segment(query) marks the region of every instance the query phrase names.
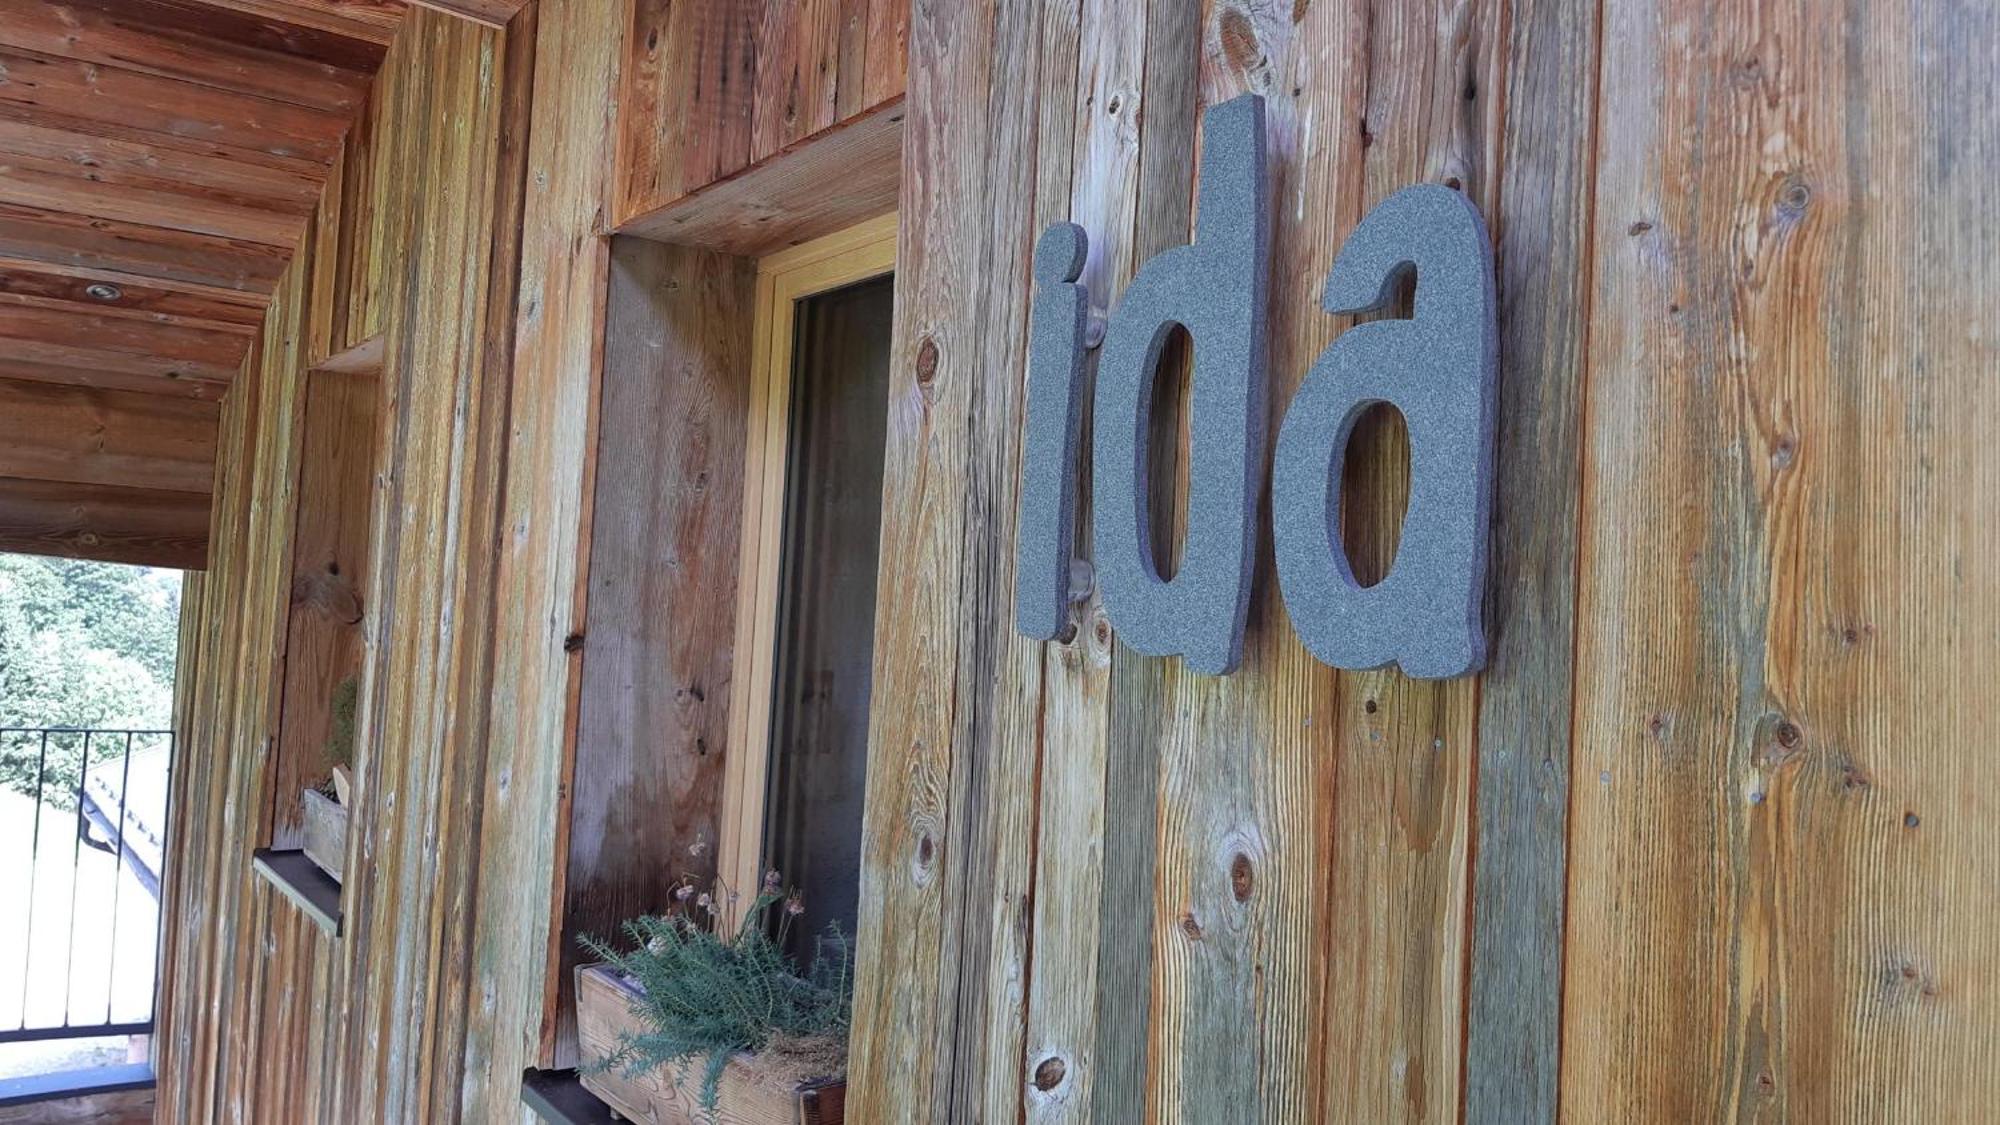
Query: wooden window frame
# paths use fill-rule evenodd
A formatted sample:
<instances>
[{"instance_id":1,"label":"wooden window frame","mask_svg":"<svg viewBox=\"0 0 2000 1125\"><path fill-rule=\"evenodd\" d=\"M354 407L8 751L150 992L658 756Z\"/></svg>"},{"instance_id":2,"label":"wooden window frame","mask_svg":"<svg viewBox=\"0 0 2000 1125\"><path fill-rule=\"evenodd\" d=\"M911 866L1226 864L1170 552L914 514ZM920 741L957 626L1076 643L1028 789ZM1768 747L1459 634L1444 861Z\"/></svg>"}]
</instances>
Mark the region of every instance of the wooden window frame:
<instances>
[{"instance_id":1,"label":"wooden window frame","mask_svg":"<svg viewBox=\"0 0 2000 1125\"><path fill-rule=\"evenodd\" d=\"M896 265L897 214L893 212L758 260L744 483L743 530L739 570L735 644L738 689L731 693L717 873L745 908L761 883L775 667L775 647L791 417L795 327L799 304L810 297L893 273Z\"/></svg>"}]
</instances>

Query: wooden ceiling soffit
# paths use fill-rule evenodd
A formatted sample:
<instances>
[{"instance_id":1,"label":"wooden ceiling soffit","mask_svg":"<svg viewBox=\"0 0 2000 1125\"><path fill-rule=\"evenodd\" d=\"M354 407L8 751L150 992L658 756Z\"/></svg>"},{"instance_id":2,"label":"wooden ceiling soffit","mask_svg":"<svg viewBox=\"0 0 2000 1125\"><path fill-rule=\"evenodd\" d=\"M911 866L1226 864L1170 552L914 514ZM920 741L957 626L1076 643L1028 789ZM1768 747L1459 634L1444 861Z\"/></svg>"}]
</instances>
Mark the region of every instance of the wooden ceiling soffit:
<instances>
[{"instance_id":1,"label":"wooden ceiling soffit","mask_svg":"<svg viewBox=\"0 0 2000 1125\"><path fill-rule=\"evenodd\" d=\"M154 0L0 0L0 47L56 57L204 86L230 93L296 105L351 119L360 109L385 49L371 38L294 25L207 5Z\"/></svg>"},{"instance_id":2,"label":"wooden ceiling soffit","mask_svg":"<svg viewBox=\"0 0 2000 1125\"><path fill-rule=\"evenodd\" d=\"M417 5L496 28L504 27L526 4L528 0L411 0Z\"/></svg>"},{"instance_id":3,"label":"wooden ceiling soffit","mask_svg":"<svg viewBox=\"0 0 2000 1125\"><path fill-rule=\"evenodd\" d=\"M266 295L282 272L290 253L277 247L193 233L71 214L49 209L0 203L0 258L33 261L74 270L105 271L154 279L156 283L175 283Z\"/></svg>"},{"instance_id":4,"label":"wooden ceiling soffit","mask_svg":"<svg viewBox=\"0 0 2000 1125\"><path fill-rule=\"evenodd\" d=\"M103 271L72 270L46 263L0 257L0 296L59 304L75 311L99 313L111 310L161 321L253 334L262 324L266 299L260 294L170 282ZM102 288L107 280L116 291L115 295Z\"/></svg>"},{"instance_id":5,"label":"wooden ceiling soffit","mask_svg":"<svg viewBox=\"0 0 2000 1125\"><path fill-rule=\"evenodd\" d=\"M385 47L393 40L407 7L398 0L203 0L202 6L241 14L277 23L316 30Z\"/></svg>"}]
</instances>

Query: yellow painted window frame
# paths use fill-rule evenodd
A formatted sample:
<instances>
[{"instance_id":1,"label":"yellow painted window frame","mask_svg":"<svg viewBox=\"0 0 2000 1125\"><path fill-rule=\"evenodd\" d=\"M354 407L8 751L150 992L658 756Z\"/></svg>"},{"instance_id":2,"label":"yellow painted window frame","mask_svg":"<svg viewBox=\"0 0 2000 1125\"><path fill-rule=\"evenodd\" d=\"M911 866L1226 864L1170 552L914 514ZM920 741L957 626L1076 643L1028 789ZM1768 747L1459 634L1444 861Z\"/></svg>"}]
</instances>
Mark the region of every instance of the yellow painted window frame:
<instances>
[{"instance_id":1,"label":"yellow painted window frame","mask_svg":"<svg viewBox=\"0 0 2000 1125\"><path fill-rule=\"evenodd\" d=\"M746 906L761 883L778 606L796 319L800 301L895 271L897 215L893 212L758 260L743 502L744 506L735 639L737 689L731 695L720 836L717 849L717 874Z\"/></svg>"}]
</instances>

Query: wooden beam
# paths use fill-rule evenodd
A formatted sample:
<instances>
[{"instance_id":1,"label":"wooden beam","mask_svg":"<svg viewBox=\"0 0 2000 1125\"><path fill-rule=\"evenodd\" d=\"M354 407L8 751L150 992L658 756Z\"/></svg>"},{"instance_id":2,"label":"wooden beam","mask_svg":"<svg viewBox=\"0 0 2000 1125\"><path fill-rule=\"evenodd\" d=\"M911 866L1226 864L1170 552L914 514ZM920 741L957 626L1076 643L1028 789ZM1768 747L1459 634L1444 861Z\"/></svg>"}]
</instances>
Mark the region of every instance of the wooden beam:
<instances>
[{"instance_id":1,"label":"wooden beam","mask_svg":"<svg viewBox=\"0 0 2000 1125\"><path fill-rule=\"evenodd\" d=\"M300 27L333 33L382 46L389 44L400 27L407 8L400 0L202 0L203 6L254 16Z\"/></svg>"},{"instance_id":2,"label":"wooden beam","mask_svg":"<svg viewBox=\"0 0 2000 1125\"><path fill-rule=\"evenodd\" d=\"M277 247L66 213L52 209L0 203L0 258L33 261L73 270L92 271L106 270L153 279L155 283L174 282L256 294L269 294L289 255Z\"/></svg>"},{"instance_id":3,"label":"wooden beam","mask_svg":"<svg viewBox=\"0 0 2000 1125\"><path fill-rule=\"evenodd\" d=\"M383 53L380 46L331 33L299 28L269 19L218 11L205 6L159 0L0 0L0 46L58 56L350 116L359 110Z\"/></svg>"},{"instance_id":4,"label":"wooden beam","mask_svg":"<svg viewBox=\"0 0 2000 1125\"><path fill-rule=\"evenodd\" d=\"M0 478L0 551L182 569L200 569L206 566L210 497L196 493Z\"/></svg>"},{"instance_id":5,"label":"wooden beam","mask_svg":"<svg viewBox=\"0 0 2000 1125\"><path fill-rule=\"evenodd\" d=\"M307 220L303 214L287 214L262 208L208 199L183 187L113 182L67 163L0 152L0 202L59 209L82 215L272 246L289 252L296 244Z\"/></svg>"},{"instance_id":6,"label":"wooden beam","mask_svg":"<svg viewBox=\"0 0 2000 1125\"><path fill-rule=\"evenodd\" d=\"M228 389L230 382L205 378L167 379L158 376L37 362L0 356L0 379L128 392L163 398L178 398L209 402L219 401Z\"/></svg>"},{"instance_id":7,"label":"wooden beam","mask_svg":"<svg viewBox=\"0 0 2000 1125\"><path fill-rule=\"evenodd\" d=\"M503 28L525 5L528 0L412 0L417 5L496 28Z\"/></svg>"},{"instance_id":8,"label":"wooden beam","mask_svg":"<svg viewBox=\"0 0 2000 1125\"><path fill-rule=\"evenodd\" d=\"M216 448L217 404L192 399L0 379L0 476L60 482L205 493L211 491Z\"/></svg>"},{"instance_id":9,"label":"wooden beam","mask_svg":"<svg viewBox=\"0 0 2000 1125\"><path fill-rule=\"evenodd\" d=\"M263 321L266 299L259 295L151 282L147 279L109 272L82 271L16 259L0 258L0 295L19 302L110 315L121 315L253 336Z\"/></svg>"},{"instance_id":10,"label":"wooden beam","mask_svg":"<svg viewBox=\"0 0 2000 1125\"><path fill-rule=\"evenodd\" d=\"M768 160L624 223L620 232L659 241L714 250L754 258L831 233L895 209L899 192L904 108L900 97L864 115L821 133Z\"/></svg>"},{"instance_id":11,"label":"wooden beam","mask_svg":"<svg viewBox=\"0 0 2000 1125\"><path fill-rule=\"evenodd\" d=\"M9 354L28 361L175 378L204 378L227 381L238 371L251 336L235 331L219 331L103 313L66 310L0 294L0 338Z\"/></svg>"},{"instance_id":12,"label":"wooden beam","mask_svg":"<svg viewBox=\"0 0 2000 1125\"><path fill-rule=\"evenodd\" d=\"M276 156L302 158L321 164L331 163L350 120L347 113L328 113L295 105L218 90L208 86L56 56L0 47L0 102L43 109L94 122L219 143Z\"/></svg>"}]
</instances>

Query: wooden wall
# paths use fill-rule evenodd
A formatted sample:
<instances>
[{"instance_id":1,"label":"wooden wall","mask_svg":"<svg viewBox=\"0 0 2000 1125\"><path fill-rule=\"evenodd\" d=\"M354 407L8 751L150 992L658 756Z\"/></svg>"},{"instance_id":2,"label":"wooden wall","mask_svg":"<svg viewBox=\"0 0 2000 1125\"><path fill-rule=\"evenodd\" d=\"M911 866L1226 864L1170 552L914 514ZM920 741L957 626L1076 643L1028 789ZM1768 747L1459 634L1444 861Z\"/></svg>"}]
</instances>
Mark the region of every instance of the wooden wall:
<instances>
[{"instance_id":1,"label":"wooden wall","mask_svg":"<svg viewBox=\"0 0 2000 1125\"><path fill-rule=\"evenodd\" d=\"M516 269L521 152L506 141L525 120L532 34L515 36L425 12L413 12L393 45L363 121L349 137L308 239L283 276L256 349L223 405L214 536L218 549L190 592L187 635L193 679L176 720L183 737L174 781L159 1063L163 1121L457 1120L466 1027L487 1016L473 1000L469 960L493 645L494 571ZM313 597L321 540L349 538L350 509L315 496L315 477L299 473L302 451L328 436L306 393L310 367L378 336L382 341L380 457L374 462L363 627L360 741L341 936L329 939L250 870L249 851L269 842L302 777L278 731L300 697L338 685L287 682L288 660L324 657L295 612ZM295 541L309 573L293 572Z\"/></svg>"},{"instance_id":2,"label":"wooden wall","mask_svg":"<svg viewBox=\"0 0 2000 1125\"><path fill-rule=\"evenodd\" d=\"M1976 718L2000 660L1992 560L2000 502L1993 333L1999 213L1978 172L2000 155L2000 16L1960 4L1836 11L1784 0L1463 3L1074 0L1021 8L920 4L912 14L897 317L852 1108L863 1120L1477 1120L1960 1119L1981 1115L1995 1094L1995 816ZM1188 239L1200 110L1245 90L1266 96L1276 179L1272 411L1343 323L1318 311L1319 286L1344 236L1370 206L1409 182L1448 183L1480 203L1497 241L1504 390L1488 672L1445 684L1320 667L1291 634L1264 548L1242 671L1217 680L1123 650L1093 596L1067 643L1034 644L1008 629L1031 245L1044 224L1069 218L1089 231L1092 299L1112 301L1149 254ZM1403 451L1385 430L1352 478L1378 511L1397 507ZM1385 554L1387 529L1365 525L1363 552Z\"/></svg>"},{"instance_id":3,"label":"wooden wall","mask_svg":"<svg viewBox=\"0 0 2000 1125\"><path fill-rule=\"evenodd\" d=\"M2000 676L1993 565L2000 504L1995 340L1999 216L1982 179L2000 153L2000 15L1966 6L1829 13L1799 0L1515 0L1439 5L1340 0L1052 0L1035 6L539 1L501 32L412 13L241 379L223 403L211 570L191 585L167 952L160 1100L166 1120L517 1120L520 1069L564 1058L562 979L574 934L633 911L716 816L709 730L726 705L727 629L696 610L728 581L732 336L746 256L792 236L798 198L772 171L830 137L891 137L901 150L901 234L853 1076L857 1121L1975 1118L1993 1098L2000 1001L1990 968L2000 834L1980 768L1980 692ZM1444 685L1322 668L1292 636L1264 549L1242 671L1216 680L1123 650L1093 596L1066 642L1034 644L1008 629L1031 244L1053 220L1086 227L1095 299L1112 302L1147 257L1190 237L1201 110L1246 90L1267 97L1274 165L1273 412L1343 322L1318 311L1320 281L1364 211L1406 183L1448 183L1480 203L1497 243L1504 373L1487 672ZM297 519L303 370L378 332L387 342L362 662L367 737L343 937L330 942L250 877L246 853L269 832ZM1400 506L1404 439L1387 427L1364 434L1350 486L1379 514ZM1353 529L1366 566L1383 566L1396 534L1380 514ZM1169 454L1186 434L1173 380L1155 440ZM613 243L619 225L709 248Z\"/></svg>"}]
</instances>

